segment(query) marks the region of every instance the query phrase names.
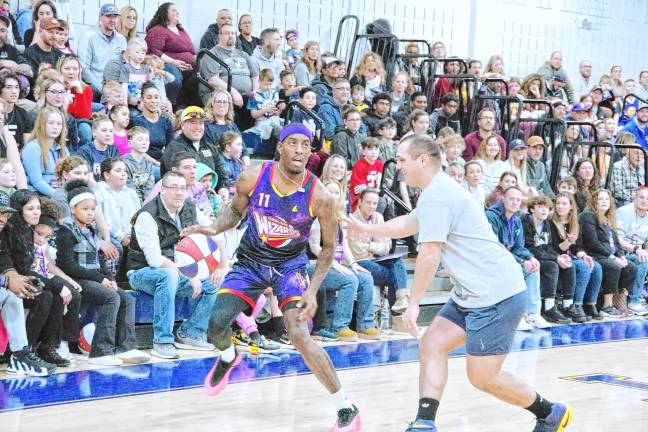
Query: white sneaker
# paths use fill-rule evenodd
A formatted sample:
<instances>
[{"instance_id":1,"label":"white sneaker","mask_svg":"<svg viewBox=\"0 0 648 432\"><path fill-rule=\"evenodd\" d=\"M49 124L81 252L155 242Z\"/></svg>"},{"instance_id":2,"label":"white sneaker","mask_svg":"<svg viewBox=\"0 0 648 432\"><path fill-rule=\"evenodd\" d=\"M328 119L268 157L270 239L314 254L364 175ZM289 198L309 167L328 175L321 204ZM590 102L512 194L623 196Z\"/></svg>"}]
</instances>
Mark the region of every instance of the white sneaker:
<instances>
[{"instance_id":1,"label":"white sneaker","mask_svg":"<svg viewBox=\"0 0 648 432\"><path fill-rule=\"evenodd\" d=\"M62 341L61 341L59 346L56 350L57 353L63 358L71 362L71 364L76 362L76 357L69 351L69 347L68 342Z\"/></svg>"},{"instance_id":2,"label":"white sneaker","mask_svg":"<svg viewBox=\"0 0 648 432\"><path fill-rule=\"evenodd\" d=\"M403 313L407 310L409 299L409 295L403 295L396 299L395 303L394 304L391 308L392 311L396 313Z\"/></svg>"},{"instance_id":3,"label":"white sneaker","mask_svg":"<svg viewBox=\"0 0 648 432\"><path fill-rule=\"evenodd\" d=\"M522 318L519 323L517 329L519 331L529 331L533 329L533 327L527 322L525 318Z\"/></svg>"},{"instance_id":4,"label":"white sneaker","mask_svg":"<svg viewBox=\"0 0 648 432\"><path fill-rule=\"evenodd\" d=\"M630 309L633 313L637 315L642 316L648 315L648 309L640 303L638 302L636 303L629 303L628 305L628 309Z\"/></svg>"},{"instance_id":5,"label":"white sneaker","mask_svg":"<svg viewBox=\"0 0 648 432\"><path fill-rule=\"evenodd\" d=\"M112 355L106 355L108 356L94 357L90 357L87 362L90 364L104 366L120 366L124 363L121 359L116 356Z\"/></svg>"},{"instance_id":6,"label":"white sneaker","mask_svg":"<svg viewBox=\"0 0 648 432\"><path fill-rule=\"evenodd\" d=\"M526 321L532 326L536 328L543 329L551 327L551 324L544 319L541 315L542 314L530 314L526 316Z\"/></svg>"},{"instance_id":7,"label":"white sneaker","mask_svg":"<svg viewBox=\"0 0 648 432\"><path fill-rule=\"evenodd\" d=\"M143 352L136 349L116 354L116 357L122 360L123 363L128 364L138 364L145 363L150 361L150 356Z\"/></svg>"}]
</instances>

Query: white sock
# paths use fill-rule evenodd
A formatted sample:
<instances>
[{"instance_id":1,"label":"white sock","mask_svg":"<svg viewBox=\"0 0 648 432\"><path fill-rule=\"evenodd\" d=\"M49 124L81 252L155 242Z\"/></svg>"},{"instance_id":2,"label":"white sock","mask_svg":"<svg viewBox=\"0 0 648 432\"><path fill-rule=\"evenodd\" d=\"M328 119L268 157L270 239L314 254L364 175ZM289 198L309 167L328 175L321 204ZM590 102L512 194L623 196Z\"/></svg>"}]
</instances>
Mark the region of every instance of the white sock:
<instances>
[{"instance_id":1,"label":"white sock","mask_svg":"<svg viewBox=\"0 0 648 432\"><path fill-rule=\"evenodd\" d=\"M336 393L331 394L332 399L333 398L336 408L338 411L342 409L348 408L352 408L351 404L346 397L346 395L343 388L339 389Z\"/></svg>"},{"instance_id":2,"label":"white sock","mask_svg":"<svg viewBox=\"0 0 648 432\"><path fill-rule=\"evenodd\" d=\"M220 359L227 363L231 363L235 358L236 356L236 352L233 344L229 344L231 345L226 349L220 351Z\"/></svg>"},{"instance_id":3,"label":"white sock","mask_svg":"<svg viewBox=\"0 0 648 432\"><path fill-rule=\"evenodd\" d=\"M545 310L549 310L553 308L555 305L555 299L553 298L545 298L544 300Z\"/></svg>"},{"instance_id":4,"label":"white sock","mask_svg":"<svg viewBox=\"0 0 648 432\"><path fill-rule=\"evenodd\" d=\"M573 303L573 299L564 299L563 302L563 308L569 308Z\"/></svg>"}]
</instances>

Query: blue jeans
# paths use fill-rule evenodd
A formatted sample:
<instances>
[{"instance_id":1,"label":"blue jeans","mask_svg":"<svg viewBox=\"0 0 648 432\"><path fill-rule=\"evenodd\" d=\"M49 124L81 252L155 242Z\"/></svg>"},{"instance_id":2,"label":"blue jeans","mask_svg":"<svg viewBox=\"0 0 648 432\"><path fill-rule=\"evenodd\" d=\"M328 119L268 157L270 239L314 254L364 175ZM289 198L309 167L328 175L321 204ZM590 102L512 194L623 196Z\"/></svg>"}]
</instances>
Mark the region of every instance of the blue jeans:
<instances>
[{"instance_id":1,"label":"blue jeans","mask_svg":"<svg viewBox=\"0 0 648 432\"><path fill-rule=\"evenodd\" d=\"M320 288L330 290L338 290L338 293L334 308L332 327L333 331L348 328L352 318L353 308L356 295L358 300L357 313L357 329L361 330L374 327L373 314L373 288L374 282L371 274L361 272L351 275L345 275L332 268L331 268L326 275Z\"/></svg>"},{"instance_id":2,"label":"blue jeans","mask_svg":"<svg viewBox=\"0 0 648 432\"><path fill-rule=\"evenodd\" d=\"M79 141L79 148L85 144L92 142L93 139L92 134L92 128L91 123L87 120L77 120L77 126Z\"/></svg>"},{"instance_id":3,"label":"blue jeans","mask_svg":"<svg viewBox=\"0 0 648 432\"><path fill-rule=\"evenodd\" d=\"M536 272L528 273L522 269L526 286L526 314L539 314L541 311L541 304L540 281L540 272Z\"/></svg>"},{"instance_id":4,"label":"blue jeans","mask_svg":"<svg viewBox=\"0 0 648 432\"><path fill-rule=\"evenodd\" d=\"M358 261L358 264L369 271L373 277L374 284L380 286L388 286L390 289L395 290L407 288L407 274L405 268L403 259L399 257L400 258L376 262L369 260L364 260Z\"/></svg>"},{"instance_id":5,"label":"blue jeans","mask_svg":"<svg viewBox=\"0 0 648 432\"><path fill-rule=\"evenodd\" d=\"M634 281L629 293L628 303L637 303L641 302L645 278L648 273L648 262L640 262L636 254L630 254L626 256L628 260L633 262L636 266L636 273Z\"/></svg>"},{"instance_id":6,"label":"blue jeans","mask_svg":"<svg viewBox=\"0 0 648 432\"><path fill-rule=\"evenodd\" d=\"M175 66L167 63L164 64L164 70L170 73L174 76L175 80L165 85L165 87L167 98L174 106L177 104L177 100L183 81L183 75L182 71Z\"/></svg>"},{"instance_id":7,"label":"blue jeans","mask_svg":"<svg viewBox=\"0 0 648 432\"><path fill-rule=\"evenodd\" d=\"M154 320L153 324L154 336L154 343L174 343L173 328L175 317L175 299L177 295L187 297L191 296L193 291L188 278L179 275L175 269L146 267L131 272L128 276L129 284L133 289L142 291L154 297ZM210 284L208 280L202 280L202 293L198 297L190 318L183 322L178 331L179 336L198 340L202 340L206 334L209 320L216 297L216 288Z\"/></svg>"},{"instance_id":8,"label":"blue jeans","mask_svg":"<svg viewBox=\"0 0 648 432\"><path fill-rule=\"evenodd\" d=\"M578 305L587 304L596 304L601 287L602 277L602 269L599 263L595 261L591 270L585 261L578 259L574 259L572 262L572 267L575 272L575 281L574 304Z\"/></svg>"}]
</instances>

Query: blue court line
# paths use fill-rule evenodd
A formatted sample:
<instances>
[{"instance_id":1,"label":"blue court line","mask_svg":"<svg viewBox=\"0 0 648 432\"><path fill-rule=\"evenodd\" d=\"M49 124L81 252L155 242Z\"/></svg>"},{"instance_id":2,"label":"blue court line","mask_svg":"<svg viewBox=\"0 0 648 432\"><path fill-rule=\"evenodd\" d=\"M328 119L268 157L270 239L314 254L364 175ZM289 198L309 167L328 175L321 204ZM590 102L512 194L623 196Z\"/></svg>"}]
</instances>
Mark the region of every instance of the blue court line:
<instances>
[{"instance_id":1,"label":"blue court line","mask_svg":"<svg viewBox=\"0 0 648 432\"><path fill-rule=\"evenodd\" d=\"M215 358L201 358L101 369L61 373L45 378L16 378L10 377L0 380L0 412L28 409L78 402L172 391L200 387ZM536 330L532 332L517 332L514 342L513 351L524 351L642 339L648 338L648 318L622 321L611 321L555 327L545 330ZM398 364L418 361L418 342L414 339L400 339L354 344L336 345L325 347L336 369L340 370ZM245 358L231 374L230 381L234 383L301 375L310 373L301 356L295 350L276 354ZM451 353L451 357L465 356L465 351L463 347Z\"/></svg>"}]
</instances>

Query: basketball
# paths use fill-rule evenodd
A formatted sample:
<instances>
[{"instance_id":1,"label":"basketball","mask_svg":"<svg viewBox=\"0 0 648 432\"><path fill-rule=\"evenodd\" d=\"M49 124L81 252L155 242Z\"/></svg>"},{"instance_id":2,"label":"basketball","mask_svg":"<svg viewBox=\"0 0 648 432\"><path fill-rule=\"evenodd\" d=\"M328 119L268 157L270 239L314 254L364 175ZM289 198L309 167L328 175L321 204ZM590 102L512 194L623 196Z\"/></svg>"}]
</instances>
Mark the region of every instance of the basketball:
<instances>
[{"instance_id":1,"label":"basketball","mask_svg":"<svg viewBox=\"0 0 648 432\"><path fill-rule=\"evenodd\" d=\"M206 278L215 271L219 264L219 253L216 242L211 238L202 234L193 234L182 239L176 246L174 260L180 271L185 276L190 278L197 277L202 280Z\"/></svg>"},{"instance_id":2,"label":"basketball","mask_svg":"<svg viewBox=\"0 0 648 432\"><path fill-rule=\"evenodd\" d=\"M90 354L92 342L96 327L94 323L89 323L84 326L80 331L79 343L78 344L79 349L85 356Z\"/></svg>"}]
</instances>

